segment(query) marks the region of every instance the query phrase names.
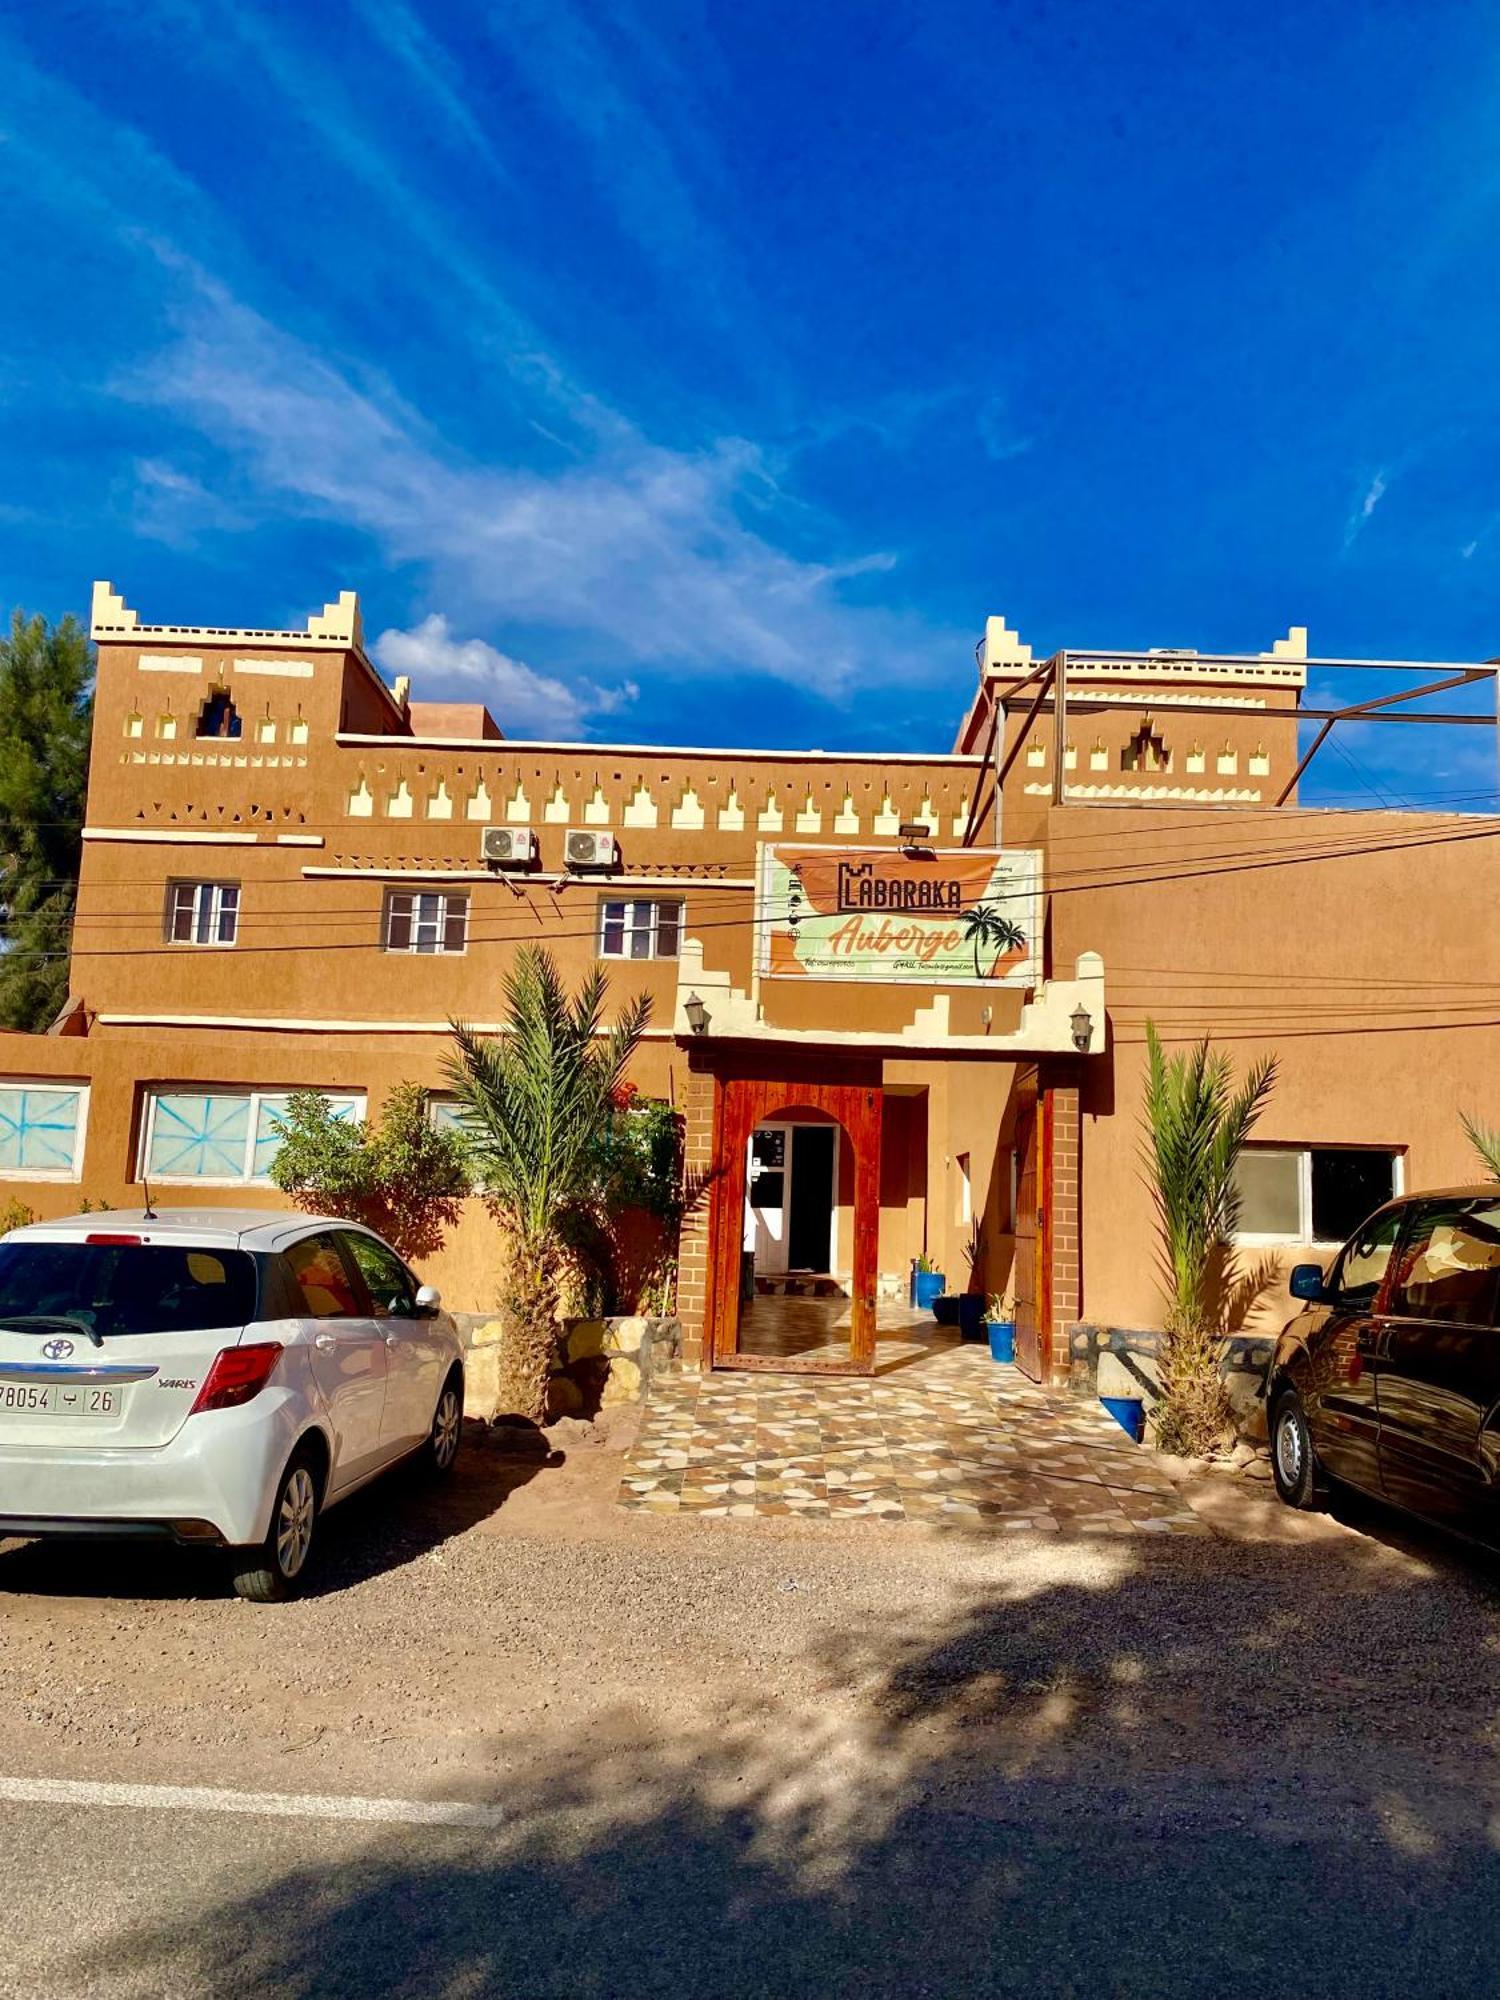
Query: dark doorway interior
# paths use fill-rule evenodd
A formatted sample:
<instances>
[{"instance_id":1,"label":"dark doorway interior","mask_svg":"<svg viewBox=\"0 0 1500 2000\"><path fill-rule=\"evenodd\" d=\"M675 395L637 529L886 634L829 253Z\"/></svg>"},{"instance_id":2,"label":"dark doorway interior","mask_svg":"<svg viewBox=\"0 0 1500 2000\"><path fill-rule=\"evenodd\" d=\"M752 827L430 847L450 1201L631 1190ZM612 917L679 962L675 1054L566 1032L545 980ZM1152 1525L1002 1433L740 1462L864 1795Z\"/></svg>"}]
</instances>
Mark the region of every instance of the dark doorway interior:
<instances>
[{"instance_id":1,"label":"dark doorway interior","mask_svg":"<svg viewBox=\"0 0 1500 2000\"><path fill-rule=\"evenodd\" d=\"M791 1179L791 1208L788 1224L788 1267L793 1270L809 1270L822 1273L831 1270L835 1147L838 1129L831 1124L798 1126L793 1129L793 1167Z\"/></svg>"}]
</instances>

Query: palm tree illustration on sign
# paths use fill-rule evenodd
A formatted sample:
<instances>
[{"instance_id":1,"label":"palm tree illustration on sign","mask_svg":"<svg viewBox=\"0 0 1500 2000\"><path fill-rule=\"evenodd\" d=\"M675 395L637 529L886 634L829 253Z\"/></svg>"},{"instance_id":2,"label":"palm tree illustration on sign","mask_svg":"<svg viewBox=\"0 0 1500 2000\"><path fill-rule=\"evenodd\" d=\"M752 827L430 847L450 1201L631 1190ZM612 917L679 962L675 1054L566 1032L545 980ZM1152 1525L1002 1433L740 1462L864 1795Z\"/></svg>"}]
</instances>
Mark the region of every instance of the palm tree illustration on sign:
<instances>
[{"instance_id":1,"label":"palm tree illustration on sign","mask_svg":"<svg viewBox=\"0 0 1500 2000\"><path fill-rule=\"evenodd\" d=\"M1027 940L1021 927L1013 921L1000 915L992 904L980 902L962 915L964 937L973 944L975 978L984 978L980 956L982 947L993 947L996 958L1006 951L1026 948Z\"/></svg>"}]
</instances>

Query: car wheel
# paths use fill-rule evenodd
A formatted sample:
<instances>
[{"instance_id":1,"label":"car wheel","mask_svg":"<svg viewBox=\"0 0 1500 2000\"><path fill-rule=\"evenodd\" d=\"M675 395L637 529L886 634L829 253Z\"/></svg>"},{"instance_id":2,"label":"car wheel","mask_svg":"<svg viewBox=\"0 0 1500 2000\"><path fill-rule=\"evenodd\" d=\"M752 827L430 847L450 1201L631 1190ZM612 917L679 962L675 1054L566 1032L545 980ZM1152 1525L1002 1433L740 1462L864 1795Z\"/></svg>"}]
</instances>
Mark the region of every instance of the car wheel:
<instances>
[{"instance_id":1,"label":"car wheel","mask_svg":"<svg viewBox=\"0 0 1500 2000\"><path fill-rule=\"evenodd\" d=\"M423 1457L425 1467L431 1475L441 1478L451 1472L461 1444L463 1413L463 1384L461 1376L455 1371L446 1380L436 1406Z\"/></svg>"},{"instance_id":2,"label":"car wheel","mask_svg":"<svg viewBox=\"0 0 1500 2000\"><path fill-rule=\"evenodd\" d=\"M1288 1390L1278 1400L1271 1420L1270 1445L1274 1482L1279 1496L1286 1504L1299 1509L1313 1509L1322 1503L1324 1490L1306 1414L1295 1392Z\"/></svg>"},{"instance_id":3,"label":"car wheel","mask_svg":"<svg viewBox=\"0 0 1500 2000\"><path fill-rule=\"evenodd\" d=\"M234 1552L233 1586L237 1595L256 1602L280 1602L294 1595L300 1586L311 1554L319 1506L318 1476L310 1455L303 1450L294 1455L283 1474L272 1510L271 1525L265 1541L255 1547Z\"/></svg>"}]
</instances>

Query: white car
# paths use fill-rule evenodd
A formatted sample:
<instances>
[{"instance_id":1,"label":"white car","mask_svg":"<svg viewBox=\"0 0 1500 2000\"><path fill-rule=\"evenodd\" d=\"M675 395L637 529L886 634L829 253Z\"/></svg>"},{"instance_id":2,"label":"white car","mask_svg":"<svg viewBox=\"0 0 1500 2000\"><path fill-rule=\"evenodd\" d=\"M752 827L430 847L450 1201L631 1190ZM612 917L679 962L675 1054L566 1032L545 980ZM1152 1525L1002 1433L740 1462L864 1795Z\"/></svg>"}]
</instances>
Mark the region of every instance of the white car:
<instances>
[{"instance_id":1,"label":"white car","mask_svg":"<svg viewBox=\"0 0 1500 2000\"><path fill-rule=\"evenodd\" d=\"M318 1515L400 1460L423 1453L436 1474L450 1470L459 1446L463 1405L462 1343L434 1288L421 1285L387 1243L356 1223L265 1211L101 1212L24 1227L0 1239L0 1536L158 1535L228 1548L238 1594L264 1602L291 1595L306 1568Z\"/></svg>"}]
</instances>

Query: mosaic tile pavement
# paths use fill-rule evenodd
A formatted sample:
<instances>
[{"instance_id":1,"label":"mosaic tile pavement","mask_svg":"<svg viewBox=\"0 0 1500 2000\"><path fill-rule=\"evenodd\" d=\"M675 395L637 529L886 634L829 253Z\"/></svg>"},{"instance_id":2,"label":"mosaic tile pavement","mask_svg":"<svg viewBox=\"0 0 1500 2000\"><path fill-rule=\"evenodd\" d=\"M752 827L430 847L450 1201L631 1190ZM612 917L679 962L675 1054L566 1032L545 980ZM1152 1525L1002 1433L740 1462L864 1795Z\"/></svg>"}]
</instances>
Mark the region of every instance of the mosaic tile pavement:
<instances>
[{"instance_id":1,"label":"mosaic tile pavement","mask_svg":"<svg viewBox=\"0 0 1500 2000\"><path fill-rule=\"evenodd\" d=\"M1207 1531L1145 1449L1135 1446L1101 1409L1084 1399L1042 1391L1012 1367L992 1362L986 1345L960 1342L929 1322L880 1341L874 1378L823 1378L737 1373L671 1377L654 1384L622 1478L618 1504L628 1509L735 1519L863 1517L980 1530L1108 1534L1201 1534Z\"/></svg>"}]
</instances>

